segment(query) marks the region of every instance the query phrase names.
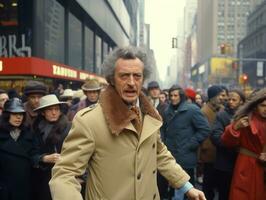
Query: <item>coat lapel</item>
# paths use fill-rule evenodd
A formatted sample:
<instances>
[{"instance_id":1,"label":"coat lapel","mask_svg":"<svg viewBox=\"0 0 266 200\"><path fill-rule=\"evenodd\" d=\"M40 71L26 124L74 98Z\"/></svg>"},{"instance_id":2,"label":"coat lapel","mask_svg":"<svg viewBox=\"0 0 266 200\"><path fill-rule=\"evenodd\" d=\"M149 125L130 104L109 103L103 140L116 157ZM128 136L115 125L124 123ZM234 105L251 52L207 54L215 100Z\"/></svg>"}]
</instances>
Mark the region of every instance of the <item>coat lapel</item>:
<instances>
[{"instance_id":1,"label":"coat lapel","mask_svg":"<svg viewBox=\"0 0 266 200\"><path fill-rule=\"evenodd\" d=\"M139 144L140 146L142 142L143 144L143 141L149 137L157 131L159 130L162 124L162 121L159 120L150 116L151 115L145 115L144 118L143 122L143 126L140 138Z\"/></svg>"}]
</instances>

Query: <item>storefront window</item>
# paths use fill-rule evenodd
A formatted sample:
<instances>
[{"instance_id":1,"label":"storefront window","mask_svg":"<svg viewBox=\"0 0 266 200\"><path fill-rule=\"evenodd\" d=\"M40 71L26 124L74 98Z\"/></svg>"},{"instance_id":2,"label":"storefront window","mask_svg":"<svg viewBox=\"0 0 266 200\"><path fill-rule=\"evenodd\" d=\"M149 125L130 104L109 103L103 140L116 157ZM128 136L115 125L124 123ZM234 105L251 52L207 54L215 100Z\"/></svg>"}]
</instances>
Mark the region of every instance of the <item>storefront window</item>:
<instances>
[{"instance_id":1,"label":"storefront window","mask_svg":"<svg viewBox=\"0 0 266 200\"><path fill-rule=\"evenodd\" d=\"M82 68L82 25L79 19L74 16L73 14L69 13L69 50L68 48L69 54L69 65L76 67L80 69Z\"/></svg>"},{"instance_id":2,"label":"storefront window","mask_svg":"<svg viewBox=\"0 0 266 200\"><path fill-rule=\"evenodd\" d=\"M45 18L44 38L45 54L45 58L56 61L60 62L64 62L64 51L65 53L64 36L64 7L59 3L55 0L46 0L45 3L45 11L46 9L44 20Z\"/></svg>"},{"instance_id":3,"label":"storefront window","mask_svg":"<svg viewBox=\"0 0 266 200\"><path fill-rule=\"evenodd\" d=\"M91 72L93 72L94 62L94 34L92 30L87 27L85 27L85 58L85 70L87 70Z\"/></svg>"}]
</instances>

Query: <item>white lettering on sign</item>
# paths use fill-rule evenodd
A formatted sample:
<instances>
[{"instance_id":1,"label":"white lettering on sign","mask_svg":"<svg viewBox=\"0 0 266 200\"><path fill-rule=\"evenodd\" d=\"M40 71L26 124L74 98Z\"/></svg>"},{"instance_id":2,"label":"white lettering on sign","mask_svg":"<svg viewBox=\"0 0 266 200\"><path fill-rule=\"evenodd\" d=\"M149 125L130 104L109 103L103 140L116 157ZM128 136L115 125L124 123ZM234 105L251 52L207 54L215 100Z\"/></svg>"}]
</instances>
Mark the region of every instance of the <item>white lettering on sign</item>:
<instances>
[{"instance_id":1,"label":"white lettering on sign","mask_svg":"<svg viewBox=\"0 0 266 200\"><path fill-rule=\"evenodd\" d=\"M0 61L0 71L3 71L3 61Z\"/></svg>"},{"instance_id":2,"label":"white lettering on sign","mask_svg":"<svg viewBox=\"0 0 266 200\"><path fill-rule=\"evenodd\" d=\"M18 44L17 36L15 35L11 35L3 36L5 35L0 36L0 57L12 57L16 56L25 57L31 57L31 47L27 46L26 45L26 38L25 34L22 34L21 37L21 45L19 48L17 42Z\"/></svg>"},{"instance_id":3,"label":"white lettering on sign","mask_svg":"<svg viewBox=\"0 0 266 200\"><path fill-rule=\"evenodd\" d=\"M85 80L88 76L89 78L89 74L82 72L80 72L79 77L81 80Z\"/></svg>"},{"instance_id":4,"label":"white lettering on sign","mask_svg":"<svg viewBox=\"0 0 266 200\"><path fill-rule=\"evenodd\" d=\"M77 78L77 71L67 68L61 66L53 65L53 75L56 75L66 77L73 78Z\"/></svg>"}]
</instances>

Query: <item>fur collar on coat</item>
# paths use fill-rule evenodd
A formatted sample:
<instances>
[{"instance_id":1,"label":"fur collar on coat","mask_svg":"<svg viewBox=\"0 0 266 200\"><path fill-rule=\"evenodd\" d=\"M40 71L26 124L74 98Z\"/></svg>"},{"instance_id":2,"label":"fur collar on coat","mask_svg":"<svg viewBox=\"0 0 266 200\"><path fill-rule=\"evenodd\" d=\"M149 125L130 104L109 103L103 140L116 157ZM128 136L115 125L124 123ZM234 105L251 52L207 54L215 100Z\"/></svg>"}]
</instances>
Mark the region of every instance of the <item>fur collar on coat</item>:
<instances>
[{"instance_id":1,"label":"fur collar on coat","mask_svg":"<svg viewBox=\"0 0 266 200\"><path fill-rule=\"evenodd\" d=\"M130 122L137 117L137 115L129 109L129 106L125 104L121 98L118 94L113 86L108 86L105 91L101 93L99 102L103 110L104 115L112 134L119 135L124 128L129 125ZM140 106L142 114L145 115L149 115L154 118L161 121L161 117L158 113L158 111L153 108L148 99L142 92L139 97Z\"/></svg>"}]
</instances>

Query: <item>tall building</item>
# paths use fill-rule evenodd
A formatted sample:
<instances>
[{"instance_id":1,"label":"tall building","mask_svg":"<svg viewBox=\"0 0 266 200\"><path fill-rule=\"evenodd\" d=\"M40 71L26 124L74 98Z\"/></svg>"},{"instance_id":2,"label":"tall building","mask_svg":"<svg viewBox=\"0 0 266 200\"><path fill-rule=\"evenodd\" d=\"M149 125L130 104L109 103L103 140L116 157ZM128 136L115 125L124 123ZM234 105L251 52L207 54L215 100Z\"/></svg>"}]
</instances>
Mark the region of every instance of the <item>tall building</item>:
<instances>
[{"instance_id":1,"label":"tall building","mask_svg":"<svg viewBox=\"0 0 266 200\"><path fill-rule=\"evenodd\" d=\"M196 17L197 7L197 0L187 0L184 9L184 43L183 47L184 51L183 63L182 75L181 73L182 81L184 87L191 87L191 85L192 85L190 81L191 77L190 75L192 64L193 57L196 53L196 47L194 41L194 30Z\"/></svg>"},{"instance_id":2,"label":"tall building","mask_svg":"<svg viewBox=\"0 0 266 200\"><path fill-rule=\"evenodd\" d=\"M248 18L247 29L247 35L241 41L238 46L240 62L240 75L239 73L240 80L246 75L247 79L245 84L249 85L253 88L261 88L266 87L266 40L266 1L264 1L250 14Z\"/></svg>"},{"instance_id":3,"label":"tall building","mask_svg":"<svg viewBox=\"0 0 266 200\"><path fill-rule=\"evenodd\" d=\"M205 86L216 83L222 84L233 85L235 84L235 73L231 68L237 53L237 46L239 42L246 34L247 22L247 18L250 13L262 0L198 0L197 27L197 48L198 46L197 55L198 55L196 69L201 68L202 74L196 74L201 77L196 80L203 81ZM195 80L195 76L192 78Z\"/></svg>"},{"instance_id":4,"label":"tall building","mask_svg":"<svg viewBox=\"0 0 266 200\"><path fill-rule=\"evenodd\" d=\"M47 83L51 87L61 83L66 87L79 87L83 82L85 78L93 76L98 78L103 81L102 74L101 65L105 56L116 46L122 46L136 43L137 39L136 25L138 4L134 1L112 0L31 0L0 0L0 84L0 88L14 88L21 90L27 80L32 79L41 80Z\"/></svg>"}]
</instances>

